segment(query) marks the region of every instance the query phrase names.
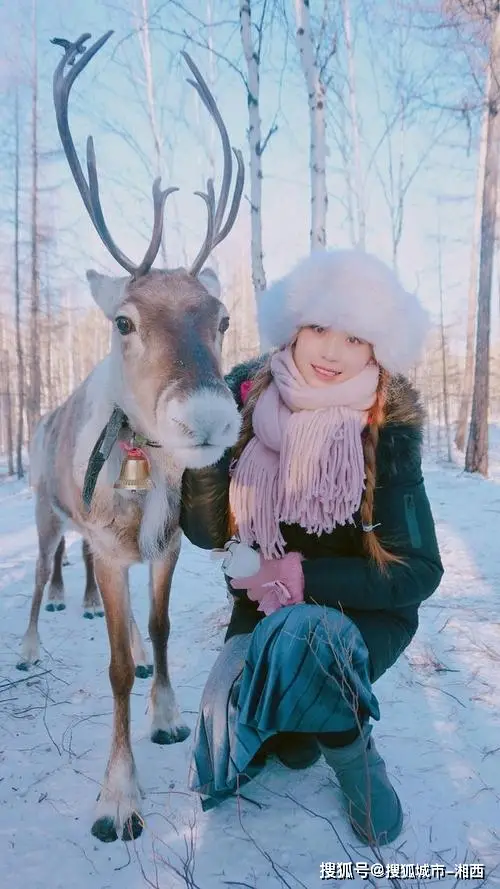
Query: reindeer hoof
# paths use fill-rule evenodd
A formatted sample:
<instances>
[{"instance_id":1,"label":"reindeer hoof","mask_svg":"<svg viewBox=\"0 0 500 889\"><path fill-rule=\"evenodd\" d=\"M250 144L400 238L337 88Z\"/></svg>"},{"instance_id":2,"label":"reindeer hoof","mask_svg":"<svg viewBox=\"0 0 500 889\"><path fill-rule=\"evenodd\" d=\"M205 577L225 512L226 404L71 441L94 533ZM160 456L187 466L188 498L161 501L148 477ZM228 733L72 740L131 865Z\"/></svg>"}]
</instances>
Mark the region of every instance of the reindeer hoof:
<instances>
[{"instance_id":1,"label":"reindeer hoof","mask_svg":"<svg viewBox=\"0 0 500 889\"><path fill-rule=\"evenodd\" d=\"M133 839L137 839L142 833L144 823L141 817L136 813L132 813L131 817L124 824L122 832L122 841L129 841Z\"/></svg>"},{"instance_id":2,"label":"reindeer hoof","mask_svg":"<svg viewBox=\"0 0 500 889\"><path fill-rule=\"evenodd\" d=\"M135 668L135 676L138 678L145 679L150 677L153 675L154 669L153 665L137 665Z\"/></svg>"},{"instance_id":3,"label":"reindeer hoof","mask_svg":"<svg viewBox=\"0 0 500 889\"><path fill-rule=\"evenodd\" d=\"M92 835L94 836L102 842L112 842L117 840L118 836L116 830L114 818L108 816L104 816L96 820L92 826L91 831Z\"/></svg>"},{"instance_id":4,"label":"reindeer hoof","mask_svg":"<svg viewBox=\"0 0 500 889\"><path fill-rule=\"evenodd\" d=\"M28 672L31 666L31 664L30 663L25 661L20 661L16 666L17 669L24 672Z\"/></svg>"},{"instance_id":5,"label":"reindeer hoof","mask_svg":"<svg viewBox=\"0 0 500 889\"><path fill-rule=\"evenodd\" d=\"M83 613L83 617L87 619L92 619L95 617L104 617L104 611L100 609L86 608Z\"/></svg>"},{"instance_id":6,"label":"reindeer hoof","mask_svg":"<svg viewBox=\"0 0 500 889\"><path fill-rule=\"evenodd\" d=\"M161 745L167 745L181 742L187 739L191 732L188 726L182 724L171 731L160 729L153 731L151 738L152 742Z\"/></svg>"},{"instance_id":7,"label":"reindeer hoof","mask_svg":"<svg viewBox=\"0 0 500 889\"><path fill-rule=\"evenodd\" d=\"M104 843L117 841L118 837L115 821L111 816L103 816L95 821L91 829L91 834ZM143 828L143 820L137 813L133 813L124 824L121 837L123 841L129 841L137 838L141 835Z\"/></svg>"}]
</instances>

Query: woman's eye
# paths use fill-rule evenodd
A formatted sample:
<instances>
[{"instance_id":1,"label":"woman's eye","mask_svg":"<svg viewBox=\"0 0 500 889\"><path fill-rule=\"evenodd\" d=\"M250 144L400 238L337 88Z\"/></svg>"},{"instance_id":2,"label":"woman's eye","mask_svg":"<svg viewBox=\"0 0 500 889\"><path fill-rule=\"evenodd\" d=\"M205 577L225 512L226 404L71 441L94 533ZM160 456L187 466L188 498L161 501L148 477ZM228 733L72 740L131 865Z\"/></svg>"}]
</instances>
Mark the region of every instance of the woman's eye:
<instances>
[{"instance_id":1,"label":"woman's eye","mask_svg":"<svg viewBox=\"0 0 500 889\"><path fill-rule=\"evenodd\" d=\"M124 336L128 335L134 331L135 327L131 319L125 316L118 316L115 320L116 326L120 334Z\"/></svg>"},{"instance_id":2,"label":"woman's eye","mask_svg":"<svg viewBox=\"0 0 500 889\"><path fill-rule=\"evenodd\" d=\"M354 336L350 336L347 341L350 343L359 344L363 344L363 340L362 340L359 338Z\"/></svg>"},{"instance_id":3,"label":"woman's eye","mask_svg":"<svg viewBox=\"0 0 500 889\"><path fill-rule=\"evenodd\" d=\"M327 328L317 325L312 325L312 329L316 332L319 333L323 333L326 329Z\"/></svg>"},{"instance_id":4,"label":"woman's eye","mask_svg":"<svg viewBox=\"0 0 500 889\"><path fill-rule=\"evenodd\" d=\"M228 317L224 317L220 322L219 327L219 333L223 334L228 330L229 326L229 319Z\"/></svg>"}]
</instances>

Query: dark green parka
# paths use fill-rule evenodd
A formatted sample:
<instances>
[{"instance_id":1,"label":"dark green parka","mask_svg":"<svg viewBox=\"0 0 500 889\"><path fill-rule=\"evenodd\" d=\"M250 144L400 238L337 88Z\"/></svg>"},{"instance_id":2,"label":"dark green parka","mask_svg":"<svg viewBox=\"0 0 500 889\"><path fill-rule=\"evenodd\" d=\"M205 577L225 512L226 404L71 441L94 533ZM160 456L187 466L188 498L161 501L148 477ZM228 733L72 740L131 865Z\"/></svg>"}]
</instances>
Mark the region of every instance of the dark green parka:
<instances>
[{"instance_id":1,"label":"dark green parka","mask_svg":"<svg viewBox=\"0 0 500 889\"><path fill-rule=\"evenodd\" d=\"M304 555L305 601L342 610L357 624L369 650L372 682L380 677L396 660L417 631L419 607L439 586L443 573L433 519L422 476L421 455L423 412L416 392L404 377L392 379L386 409L386 421L380 432L376 455L377 484L375 493L373 523L379 525L377 533L382 544L404 560L404 564L389 564L383 574L376 564L365 556L362 545L363 532L359 513L354 516L355 525L338 526L330 534L310 535L298 525L280 525L288 551L298 551ZM203 549L222 548L229 537L229 469L233 452L229 449L216 465L202 470L186 470L183 480L181 527L190 541ZM257 604L240 594L235 598L230 622L225 639L237 634L251 632L264 615L257 611ZM262 360L236 366L226 378L240 409L242 405L240 389L242 383L252 379Z\"/></svg>"}]
</instances>

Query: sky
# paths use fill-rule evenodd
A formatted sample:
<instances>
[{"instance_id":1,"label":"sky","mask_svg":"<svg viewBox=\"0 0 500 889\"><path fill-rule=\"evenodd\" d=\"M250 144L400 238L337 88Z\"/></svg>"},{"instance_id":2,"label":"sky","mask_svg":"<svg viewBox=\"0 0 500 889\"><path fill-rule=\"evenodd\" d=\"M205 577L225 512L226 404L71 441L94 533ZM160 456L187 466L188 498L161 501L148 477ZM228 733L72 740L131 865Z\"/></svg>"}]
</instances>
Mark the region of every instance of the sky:
<instances>
[{"instance_id":1,"label":"sky","mask_svg":"<svg viewBox=\"0 0 500 889\"><path fill-rule=\"evenodd\" d=\"M43 222L57 234L57 259L50 259L50 277L56 287L70 292L75 305L89 301L84 272L89 267L120 274L93 229L60 150L52 103L51 76L62 50L49 44L52 36L75 38L87 30L94 40L111 27L115 33L77 80L70 99L70 125L83 164L86 135L94 135L105 217L117 243L131 259L140 259L149 241L152 210L150 188L156 172L153 144L147 118L137 37L133 35L135 0L120 3L86 0L85 5L38 0L39 106ZM224 0L214 4L225 24L213 29L214 46L231 64L217 58L210 63L206 49L182 39L182 30L192 28L195 16L207 20L207 0L188 0L183 7L172 1L166 4L150 3L150 11L164 6L160 16L153 17L151 34L157 106L161 132L171 147L163 185L179 185L179 193L168 199L165 223L169 263L180 266L195 256L205 231L204 203L192 193L203 187L211 170L206 147L210 145L209 117L186 82L187 68L178 51L186 47L206 77L213 76L213 89L234 146L242 148L247 166L247 182L237 225L220 250L222 276L228 278L249 240L248 193L249 188L246 93L242 80L231 67L243 63L234 3ZM408 191L399 266L404 285L416 290L436 320L439 309L437 262L439 230L441 241L446 323L455 324L458 337L464 328L475 180L477 125L473 122L471 151L467 151L470 134L464 121L446 118L447 132L439 148L434 148ZM309 250L309 133L306 94L293 39L285 46L282 28L275 26L265 35L261 103L264 135L275 119L278 127L263 155L263 229L265 266L268 282L285 273ZM356 19L356 78L363 131L363 161L366 170L385 125L382 111L394 109L394 92L387 84L386 67L393 71L400 51L406 81L429 84L429 75L450 104L460 99L460 87L440 79L440 70L460 69L461 59L447 58L412 35L401 50L391 33L385 47ZM23 83L29 70L31 0L6 0L0 12L3 92L0 113L7 122L12 119L12 81L14 68L20 71L24 118L23 149L29 151L28 86ZM346 184L330 121L328 169L328 245L333 247L350 245L344 206ZM380 184L373 166L363 188L368 208L368 249L391 261L390 220ZM405 139L405 175L426 156L442 117L440 111L415 112ZM11 195L11 176L7 167L0 175L4 212L0 217L5 245L10 235L8 206ZM387 188L391 161L385 141L376 157L380 175ZM159 19L180 36L156 33L155 26ZM329 95L330 107L336 111L336 74ZM216 176L221 176L220 152L216 161Z\"/></svg>"}]
</instances>

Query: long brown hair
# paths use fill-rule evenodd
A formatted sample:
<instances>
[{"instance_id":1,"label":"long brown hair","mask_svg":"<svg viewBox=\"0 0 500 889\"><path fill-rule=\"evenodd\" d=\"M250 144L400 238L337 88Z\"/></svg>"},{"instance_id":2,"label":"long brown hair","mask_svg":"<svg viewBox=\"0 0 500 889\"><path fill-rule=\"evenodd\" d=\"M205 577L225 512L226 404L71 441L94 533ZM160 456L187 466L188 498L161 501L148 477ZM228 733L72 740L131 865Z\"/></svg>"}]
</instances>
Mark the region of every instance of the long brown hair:
<instances>
[{"instance_id":1,"label":"long brown hair","mask_svg":"<svg viewBox=\"0 0 500 889\"><path fill-rule=\"evenodd\" d=\"M369 529L373 523L373 512L376 483L376 452L379 436L379 432L385 421L385 411L390 374L381 367L375 401L369 415L369 421L362 435L366 481L360 511L363 527ZM239 438L234 451L234 456L237 460L253 436L252 416L255 405L259 397L271 383L273 378L271 371L271 356L253 377L251 390L242 412L242 424ZM390 563L403 563L401 558L393 554L382 545L373 530L363 530L363 547L367 557L374 560L383 573ZM230 515L230 530L232 536L237 531L234 515Z\"/></svg>"}]
</instances>

